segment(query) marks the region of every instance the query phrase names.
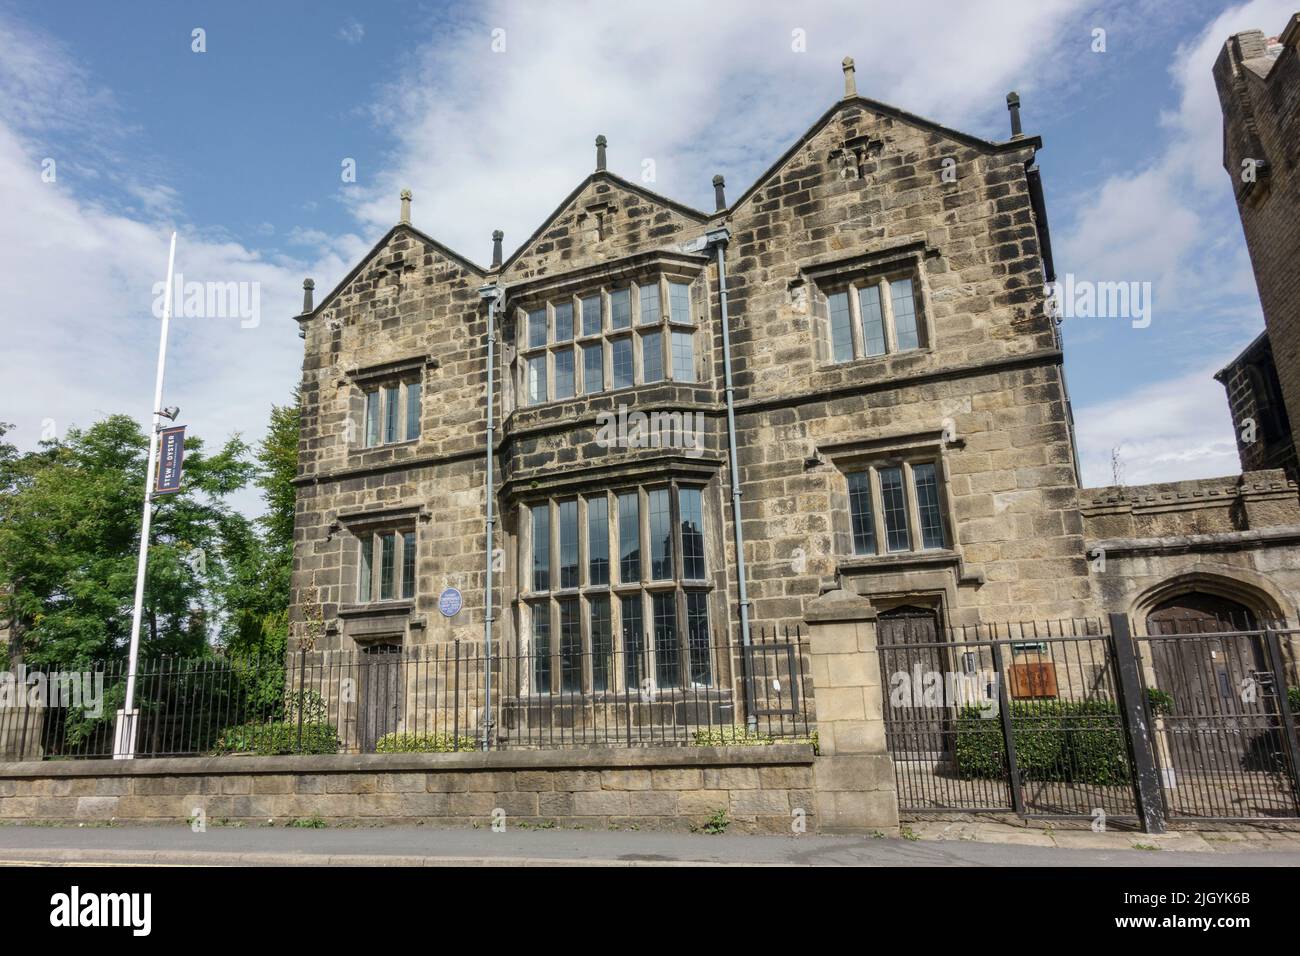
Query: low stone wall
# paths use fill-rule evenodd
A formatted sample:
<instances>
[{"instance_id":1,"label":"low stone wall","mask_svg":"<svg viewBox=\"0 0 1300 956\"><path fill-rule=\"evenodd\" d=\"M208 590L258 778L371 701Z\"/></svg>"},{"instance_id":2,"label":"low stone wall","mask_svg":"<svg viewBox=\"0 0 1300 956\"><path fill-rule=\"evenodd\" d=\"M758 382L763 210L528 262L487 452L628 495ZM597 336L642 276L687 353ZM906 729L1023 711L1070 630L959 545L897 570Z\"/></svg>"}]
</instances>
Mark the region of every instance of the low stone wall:
<instances>
[{"instance_id":1,"label":"low stone wall","mask_svg":"<svg viewBox=\"0 0 1300 956\"><path fill-rule=\"evenodd\" d=\"M89 823L180 824L202 812L208 824L281 825L318 818L328 824L427 824L492 826L494 811L503 811L507 827L523 824L595 828L685 829L701 826L722 808L735 831L789 833L801 810L809 833L816 829L812 748L806 744L753 747L608 749L438 754L191 758L0 763L0 823Z\"/></svg>"}]
</instances>

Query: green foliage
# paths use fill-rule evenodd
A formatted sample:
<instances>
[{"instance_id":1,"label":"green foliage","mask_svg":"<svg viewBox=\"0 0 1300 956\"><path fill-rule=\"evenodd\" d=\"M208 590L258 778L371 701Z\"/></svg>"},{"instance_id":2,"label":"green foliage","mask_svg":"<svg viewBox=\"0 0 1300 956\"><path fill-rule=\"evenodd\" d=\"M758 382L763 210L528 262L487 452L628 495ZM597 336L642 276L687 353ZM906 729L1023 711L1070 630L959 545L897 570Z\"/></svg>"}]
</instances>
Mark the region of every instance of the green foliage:
<instances>
[{"instance_id":1,"label":"green foliage","mask_svg":"<svg viewBox=\"0 0 1300 956\"><path fill-rule=\"evenodd\" d=\"M394 732L383 736L376 742L376 753L436 753L473 751L478 748L474 738L465 735L457 736L446 733L410 733Z\"/></svg>"},{"instance_id":2,"label":"green foliage","mask_svg":"<svg viewBox=\"0 0 1300 956\"><path fill-rule=\"evenodd\" d=\"M1293 714L1300 716L1300 686L1294 686L1288 688L1287 694L1290 708Z\"/></svg>"},{"instance_id":3,"label":"green foliage","mask_svg":"<svg viewBox=\"0 0 1300 956\"><path fill-rule=\"evenodd\" d=\"M250 753L264 756L290 754L332 754L338 752L340 745L335 726L324 722L302 723L300 740L298 723L285 721L269 723L248 723L223 729L218 736L214 750L215 755Z\"/></svg>"},{"instance_id":4,"label":"green foliage","mask_svg":"<svg viewBox=\"0 0 1300 956\"><path fill-rule=\"evenodd\" d=\"M706 834L715 835L725 833L731 823L726 808L718 808L699 830Z\"/></svg>"},{"instance_id":5,"label":"green foliage","mask_svg":"<svg viewBox=\"0 0 1300 956\"><path fill-rule=\"evenodd\" d=\"M1130 779L1127 748L1117 706L1110 701L1020 701L1010 705L1018 769L1025 781L1056 781L1106 785L1127 783ZM959 775L965 778L998 778L1006 773L1005 747L999 719L980 716L979 707L966 706L959 712L957 724L956 763Z\"/></svg>"},{"instance_id":6,"label":"green foliage","mask_svg":"<svg viewBox=\"0 0 1300 956\"><path fill-rule=\"evenodd\" d=\"M1149 711L1156 716L1163 716L1171 713L1175 703L1173 696L1167 692L1154 687L1148 687L1146 692Z\"/></svg>"},{"instance_id":7,"label":"green foliage","mask_svg":"<svg viewBox=\"0 0 1300 956\"><path fill-rule=\"evenodd\" d=\"M71 429L62 440L42 442L38 451L21 454L0 442L0 582L0 619L12 623L9 656L30 666L67 668L121 657L129 638L148 440L138 425L128 416L112 415L85 429ZM223 500L247 483L253 473L246 446L236 437L215 454L205 454L200 438L186 440L185 474L181 492L158 497L153 503L149 571L146 581L142 644L148 655L207 653L209 629L225 610L223 594L227 576L226 545L250 524Z\"/></svg>"},{"instance_id":8,"label":"green foliage","mask_svg":"<svg viewBox=\"0 0 1300 956\"><path fill-rule=\"evenodd\" d=\"M730 726L720 727L696 731L693 736L692 746L699 747L744 746L762 746L775 744L775 740L773 736L757 731L751 731L744 723Z\"/></svg>"}]
</instances>

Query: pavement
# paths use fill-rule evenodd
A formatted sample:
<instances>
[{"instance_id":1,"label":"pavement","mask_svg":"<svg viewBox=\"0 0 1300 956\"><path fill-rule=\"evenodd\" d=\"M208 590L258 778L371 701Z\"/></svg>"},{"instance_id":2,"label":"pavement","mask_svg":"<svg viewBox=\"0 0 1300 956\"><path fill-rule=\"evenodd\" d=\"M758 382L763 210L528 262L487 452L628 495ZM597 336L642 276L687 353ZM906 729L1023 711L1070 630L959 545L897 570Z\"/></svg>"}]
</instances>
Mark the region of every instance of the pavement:
<instances>
[{"instance_id":1,"label":"pavement","mask_svg":"<svg viewBox=\"0 0 1300 956\"><path fill-rule=\"evenodd\" d=\"M788 836L542 829L442 829L430 827L341 828L215 827L196 833L185 827L58 827L0 826L0 865L219 866L731 866L1015 866L1019 867L1180 866L1300 866L1300 834L1264 832L1142 834L1039 830L990 824L913 824L904 828L902 837L795 835Z\"/></svg>"}]
</instances>

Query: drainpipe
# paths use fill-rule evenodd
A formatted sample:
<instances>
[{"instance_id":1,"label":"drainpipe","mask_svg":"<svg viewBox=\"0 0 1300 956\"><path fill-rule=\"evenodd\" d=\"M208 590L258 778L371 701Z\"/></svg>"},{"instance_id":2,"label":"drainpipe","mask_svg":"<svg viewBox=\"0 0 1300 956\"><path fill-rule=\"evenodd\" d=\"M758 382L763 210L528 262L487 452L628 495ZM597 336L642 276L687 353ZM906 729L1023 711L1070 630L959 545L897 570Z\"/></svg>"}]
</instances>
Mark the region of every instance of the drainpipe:
<instances>
[{"instance_id":1,"label":"drainpipe","mask_svg":"<svg viewBox=\"0 0 1300 956\"><path fill-rule=\"evenodd\" d=\"M756 727L752 676L749 672L751 637L741 509L741 491L738 469L735 435L734 392L731 357L725 257L725 249L730 237L729 231L724 225L706 234L706 243L714 248L718 270L724 364L724 376L731 494L738 583L739 610L741 626L743 679L745 687L747 725L752 732Z\"/></svg>"},{"instance_id":2,"label":"drainpipe","mask_svg":"<svg viewBox=\"0 0 1300 956\"><path fill-rule=\"evenodd\" d=\"M494 499L494 442L495 434L494 409L496 312L504 291L497 285L485 285L479 289L479 296L488 303L487 326L487 436L485 458L486 463L485 588L484 634L486 667L485 678L485 715L481 745L483 751L489 751L493 711L492 702L493 579L493 549L495 520Z\"/></svg>"}]
</instances>

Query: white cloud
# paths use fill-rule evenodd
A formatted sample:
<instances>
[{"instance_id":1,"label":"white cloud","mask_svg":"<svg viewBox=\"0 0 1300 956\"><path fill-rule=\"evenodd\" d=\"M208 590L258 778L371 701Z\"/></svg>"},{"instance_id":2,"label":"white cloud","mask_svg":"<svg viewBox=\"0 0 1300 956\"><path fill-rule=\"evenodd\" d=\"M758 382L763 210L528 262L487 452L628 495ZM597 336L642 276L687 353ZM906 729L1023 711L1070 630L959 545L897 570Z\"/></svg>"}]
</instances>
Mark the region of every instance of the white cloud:
<instances>
[{"instance_id":1,"label":"white cloud","mask_svg":"<svg viewBox=\"0 0 1300 956\"><path fill-rule=\"evenodd\" d=\"M1155 367L1180 374L1079 410L1079 435L1094 451L1084 455L1087 481L1109 481L1109 449L1128 409L1146 409L1145 395L1169 404L1155 415L1154 431L1125 444L1130 484L1142 480L1171 480L1239 470L1230 432L1223 438L1228 416L1223 390L1211 377L1197 383L1181 372L1211 355L1217 369L1259 332L1261 321L1257 295L1222 157L1222 114L1212 75L1213 64L1229 35L1251 29L1275 30L1286 22L1295 0L1255 0L1222 13L1175 52L1169 69L1178 104L1158 118L1166 138L1156 155L1139 166L1106 179L1094 192L1075 194L1072 228L1059 233L1058 270L1091 279L1151 281L1154 287L1153 328L1132 346L1150 351ZM1067 325L1068 339L1076 346L1115 334L1102 326L1084 327ZM1125 384L1117 377L1106 382L1113 393ZM1100 463L1098 441L1105 447L1105 468ZM1180 400L1196 415L1174 409ZM1103 433L1094 437L1088 431L1099 426Z\"/></svg>"},{"instance_id":2,"label":"white cloud","mask_svg":"<svg viewBox=\"0 0 1300 956\"><path fill-rule=\"evenodd\" d=\"M349 18L337 33L337 37L350 45L355 45L360 43L364 37L365 31L364 25L354 19Z\"/></svg>"},{"instance_id":3,"label":"white cloud","mask_svg":"<svg viewBox=\"0 0 1300 956\"><path fill-rule=\"evenodd\" d=\"M1078 410L1076 424L1084 486L1093 487L1113 484L1111 461L1112 450L1118 448L1123 467L1123 483L1130 485L1220 476L1239 472L1239 461L1223 387L1211 377L1217 368L1207 367L1178 378L1142 385L1121 397Z\"/></svg>"},{"instance_id":4,"label":"white cloud","mask_svg":"<svg viewBox=\"0 0 1300 956\"><path fill-rule=\"evenodd\" d=\"M507 252L521 244L594 165L594 137L608 135L610 170L639 181L645 159L654 159L656 178L648 188L711 210L711 177L721 171L733 199L843 93L839 61L847 54L855 57L859 92L965 129L1001 138L1008 134L1004 95L1012 86L1039 76L1079 0L952 5L939 17L921 5L865 4L858 0L785 8L751 3L666 0L653 9L627 4L485 4L448 26L444 21L376 104L375 116L399 141L390 166L345 198L372 233L396 220L400 188L413 187L415 225L476 261L486 260L493 228L505 230ZM807 52L794 52L794 30L804 30Z\"/></svg>"}]
</instances>

